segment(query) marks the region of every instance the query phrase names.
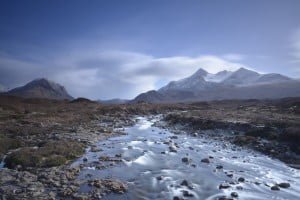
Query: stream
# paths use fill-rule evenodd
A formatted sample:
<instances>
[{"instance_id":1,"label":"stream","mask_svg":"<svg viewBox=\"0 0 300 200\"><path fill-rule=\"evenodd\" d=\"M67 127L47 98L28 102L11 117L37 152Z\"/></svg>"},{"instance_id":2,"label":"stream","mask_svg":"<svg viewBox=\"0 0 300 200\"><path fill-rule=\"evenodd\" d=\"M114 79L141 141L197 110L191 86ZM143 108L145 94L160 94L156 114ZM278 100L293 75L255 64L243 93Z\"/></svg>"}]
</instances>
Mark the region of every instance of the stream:
<instances>
[{"instance_id":1,"label":"stream","mask_svg":"<svg viewBox=\"0 0 300 200\"><path fill-rule=\"evenodd\" d=\"M125 128L126 135L111 138L107 140L97 143L97 148L102 150L97 152L88 151L84 156L73 163L72 166L85 165L78 178L83 179L108 178L120 180L126 182L128 186L128 191L123 194L109 194L102 198L108 200L147 199L207 199L207 200L238 197L238 199L288 199L293 200L300 199L300 170L291 168L278 160L272 159L260 153L250 150L244 149L223 141L217 141L203 137L194 137L185 134L175 135L167 130L152 126L155 121L160 119L158 117L148 118L139 117L136 124L132 127ZM106 156L114 158L118 158L122 162L110 161L100 161L107 163L107 167L100 168L96 168L94 164L99 162L100 156ZM279 183L289 183L290 187L277 190L271 190L271 187ZM89 186L86 185L81 187L82 192L89 190Z\"/></svg>"}]
</instances>

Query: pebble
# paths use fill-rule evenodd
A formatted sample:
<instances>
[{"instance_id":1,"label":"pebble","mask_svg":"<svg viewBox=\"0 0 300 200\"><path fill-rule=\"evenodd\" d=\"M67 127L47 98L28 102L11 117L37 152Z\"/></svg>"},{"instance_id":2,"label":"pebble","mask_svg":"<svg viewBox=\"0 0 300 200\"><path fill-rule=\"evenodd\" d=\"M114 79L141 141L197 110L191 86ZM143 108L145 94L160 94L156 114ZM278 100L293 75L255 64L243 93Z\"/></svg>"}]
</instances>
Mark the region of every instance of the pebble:
<instances>
[{"instance_id":1,"label":"pebble","mask_svg":"<svg viewBox=\"0 0 300 200\"><path fill-rule=\"evenodd\" d=\"M245 178L241 177L237 179L239 180L237 181L241 182L245 182Z\"/></svg>"},{"instance_id":2,"label":"pebble","mask_svg":"<svg viewBox=\"0 0 300 200\"><path fill-rule=\"evenodd\" d=\"M223 183L219 185L219 189L226 189L231 187L229 184Z\"/></svg>"},{"instance_id":3,"label":"pebble","mask_svg":"<svg viewBox=\"0 0 300 200\"><path fill-rule=\"evenodd\" d=\"M289 188L290 186L290 184L288 183L280 183L277 185L281 188Z\"/></svg>"},{"instance_id":4,"label":"pebble","mask_svg":"<svg viewBox=\"0 0 300 200\"><path fill-rule=\"evenodd\" d=\"M278 191L280 190L279 186L275 185L271 187L271 190Z\"/></svg>"},{"instance_id":5,"label":"pebble","mask_svg":"<svg viewBox=\"0 0 300 200\"><path fill-rule=\"evenodd\" d=\"M182 163L183 162L187 164L191 162L191 161L192 160L187 157L183 157L182 159Z\"/></svg>"},{"instance_id":6,"label":"pebble","mask_svg":"<svg viewBox=\"0 0 300 200\"><path fill-rule=\"evenodd\" d=\"M193 197L194 195L188 191L187 190L183 190L183 192L182 190L183 196L188 197Z\"/></svg>"},{"instance_id":7,"label":"pebble","mask_svg":"<svg viewBox=\"0 0 300 200\"><path fill-rule=\"evenodd\" d=\"M201 162L206 163L210 163L210 160L207 158L205 158L201 160Z\"/></svg>"},{"instance_id":8,"label":"pebble","mask_svg":"<svg viewBox=\"0 0 300 200\"><path fill-rule=\"evenodd\" d=\"M232 197L237 198L238 197L238 193L236 192L232 192L231 195Z\"/></svg>"},{"instance_id":9,"label":"pebble","mask_svg":"<svg viewBox=\"0 0 300 200\"><path fill-rule=\"evenodd\" d=\"M187 180L183 180L180 185L185 186L189 186L189 184Z\"/></svg>"},{"instance_id":10,"label":"pebble","mask_svg":"<svg viewBox=\"0 0 300 200\"><path fill-rule=\"evenodd\" d=\"M218 165L217 164L216 169L223 169L223 166L222 165Z\"/></svg>"}]
</instances>

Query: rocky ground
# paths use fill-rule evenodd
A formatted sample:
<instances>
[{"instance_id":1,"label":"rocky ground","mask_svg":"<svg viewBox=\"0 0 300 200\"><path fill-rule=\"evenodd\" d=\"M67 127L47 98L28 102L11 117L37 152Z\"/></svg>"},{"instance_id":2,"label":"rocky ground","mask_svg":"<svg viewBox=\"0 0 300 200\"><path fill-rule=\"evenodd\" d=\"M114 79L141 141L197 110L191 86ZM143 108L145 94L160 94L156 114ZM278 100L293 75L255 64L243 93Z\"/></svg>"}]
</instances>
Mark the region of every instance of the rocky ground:
<instances>
[{"instance_id":1,"label":"rocky ground","mask_svg":"<svg viewBox=\"0 0 300 200\"><path fill-rule=\"evenodd\" d=\"M14 97L0 96L0 159L4 161L6 168L0 169L0 199L26 199L30 198L39 199L92 199L110 192L120 193L126 191L126 185L116 180L97 180L87 183L80 183L75 179L82 168L73 168L68 164L75 159L83 155L87 147L93 147L93 143L122 133L114 129L134 125L133 116L138 115L156 114L172 110L185 109L174 105L170 106L148 105L147 104L106 106L82 98L71 101L61 101L41 99L25 99ZM79 191L80 187L85 184L91 185L93 189L87 194L81 194Z\"/></svg>"},{"instance_id":2,"label":"rocky ground","mask_svg":"<svg viewBox=\"0 0 300 200\"><path fill-rule=\"evenodd\" d=\"M210 137L219 140L230 141L235 144L256 150L280 160L295 168L300 168L300 98L288 98L288 99L261 101L257 100L235 101L226 101L192 104L197 107L197 110L191 110L183 112L179 111L168 114L164 118L167 123L167 127L173 129L183 129L191 134L195 136L202 134L208 134L205 130L217 129L230 130L232 134L227 135L221 134L211 134Z\"/></svg>"},{"instance_id":3,"label":"rocky ground","mask_svg":"<svg viewBox=\"0 0 300 200\"><path fill-rule=\"evenodd\" d=\"M299 167L299 150L300 104L300 98L286 99L278 101L230 101L164 105L139 103L135 104L107 106L81 98L71 101L60 101L40 99L25 99L14 97L0 96L0 159L5 161L5 168L0 169L0 199L96 199L110 192L123 193L127 189L126 184L116 180L104 180L99 179L81 182L76 178L82 167L75 168L71 167L70 163L84 154L86 147L92 147L95 142L123 133L114 129L134 124L133 117L137 115L163 114L169 128L178 128L178 124L192 134L201 134L201 130L212 129L231 129L234 134L228 136L232 142L258 150L278 158L296 167ZM89 193L80 193L80 187L88 185L92 188ZM226 136L213 136L217 139L227 139ZM108 162L105 158L99 162Z\"/></svg>"}]
</instances>

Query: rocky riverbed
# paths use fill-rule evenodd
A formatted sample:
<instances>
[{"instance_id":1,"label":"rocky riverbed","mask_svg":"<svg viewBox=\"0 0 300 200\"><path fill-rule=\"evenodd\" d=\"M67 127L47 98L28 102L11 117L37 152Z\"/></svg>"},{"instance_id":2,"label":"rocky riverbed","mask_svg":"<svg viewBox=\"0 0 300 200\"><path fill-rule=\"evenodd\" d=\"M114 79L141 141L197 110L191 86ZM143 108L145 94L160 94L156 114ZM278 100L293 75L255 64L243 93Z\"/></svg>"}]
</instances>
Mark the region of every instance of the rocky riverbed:
<instances>
[{"instance_id":1,"label":"rocky riverbed","mask_svg":"<svg viewBox=\"0 0 300 200\"><path fill-rule=\"evenodd\" d=\"M84 99L79 99L72 101L60 101L40 99L25 99L13 97L0 97L0 199L151 199L229 199L233 198L246 199L299 199L299 171L273 158L278 158L296 168L298 167L298 145L294 145L299 141L299 99L287 99L275 101L233 101L162 105L144 103L106 106ZM259 127L258 131L250 132L244 131L253 126ZM136 120L136 116L145 116L141 118Z\"/></svg>"},{"instance_id":2,"label":"rocky riverbed","mask_svg":"<svg viewBox=\"0 0 300 200\"><path fill-rule=\"evenodd\" d=\"M225 141L218 141L204 135L196 135L192 136L183 131L174 132L153 126L160 118L154 117L150 119L139 117L136 125L125 129L126 135L109 138L108 140L97 143L95 147L97 151L91 149L81 158L74 162L71 167L82 167L77 181L83 181L88 180L86 184L80 188L80 192L85 193L95 190L94 179L107 180L111 179L126 183L123 187L128 189L127 193L120 192L107 194L103 199L238 199L296 199L300 198L300 174L299 170L291 168L279 161L252 150L248 150ZM224 130L222 134L231 134Z\"/></svg>"}]
</instances>

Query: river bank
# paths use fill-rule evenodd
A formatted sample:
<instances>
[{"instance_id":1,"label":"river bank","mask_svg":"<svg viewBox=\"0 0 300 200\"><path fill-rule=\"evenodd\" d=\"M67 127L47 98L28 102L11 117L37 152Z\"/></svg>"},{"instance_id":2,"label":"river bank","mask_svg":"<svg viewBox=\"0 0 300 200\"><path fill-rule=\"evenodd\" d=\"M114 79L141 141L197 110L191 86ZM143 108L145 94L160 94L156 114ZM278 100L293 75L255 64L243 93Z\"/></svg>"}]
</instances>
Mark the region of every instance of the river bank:
<instances>
[{"instance_id":1,"label":"river bank","mask_svg":"<svg viewBox=\"0 0 300 200\"><path fill-rule=\"evenodd\" d=\"M191 190L183 177L195 174L209 173L211 177L197 177L201 180L208 180L216 175L214 170L220 171L227 164L215 158L220 157L228 158L233 157L238 157L239 163L243 162L242 158L231 151L224 155L219 155L222 146L248 152L246 148L231 147L231 143L227 143L228 135L234 133L220 125L219 120L239 122L248 120L250 124L260 125L267 124L280 124L279 130L285 130L289 127L299 127L299 100L291 99L276 101L233 101L162 105L141 103L133 104L106 106L84 99L77 99L73 101L60 101L37 99L24 99L13 97L0 97L0 157L6 159L0 165L5 168L0 169L0 190L2 199L90 199L105 198L110 199L147 197L154 198L150 193L158 194L155 198L163 198L175 199L201 196L200 190ZM241 166L233 166L221 172L223 178L214 181L207 187L211 188L205 197L212 197L217 194L216 198L233 198L231 193L236 192L241 198L244 192L236 191L239 184L231 185L230 190L218 189L223 182L230 184L230 179L224 178L232 169ZM290 182L285 172L295 172L278 161L259 156L259 158L268 160L268 163L258 163L265 165L264 172L268 173L272 162L281 167L275 170L283 171L284 177L273 181L262 180L261 185L267 184L265 191L278 188L280 183L289 183L292 190L298 191L294 181ZM183 124L179 125L165 118L170 124L159 124L156 118L134 120L136 116L162 115L166 117L172 115L177 117L180 112L180 117L170 118L178 120ZM195 127L200 125L201 130L208 130L212 127L226 130L218 132L206 132L202 134ZM171 179L163 177L170 177L177 168L183 169L181 178L176 176ZM196 113L197 118L205 121L192 120L182 114ZM162 161L168 163L163 169L159 168L159 172L155 170ZM183 126L186 121L194 122L194 126ZM249 163L256 153L252 153L245 163ZM251 136L262 141L268 142L273 140L262 140L263 137ZM131 177L121 178L125 170ZM150 178L151 184L155 184L155 189L147 185ZM250 137L244 135L240 135L242 140ZM194 154L191 162L187 155ZM210 137L221 134L225 137ZM165 161L176 156L174 160L167 162ZM236 176L243 176L235 170ZM150 127L154 122L158 127ZM184 144L182 153L180 144ZM192 137L196 132L199 137ZM196 183L201 188L203 183ZM168 132L165 128L169 128L172 133ZM153 173L155 177L148 177ZM159 185L159 182L168 184ZM264 130L261 134L268 133ZM203 151L207 148L210 152ZM210 123L217 120L218 123ZM203 156L200 161L199 155ZM176 134L181 132L182 136ZM273 195L278 193L269 193Z\"/></svg>"}]
</instances>

